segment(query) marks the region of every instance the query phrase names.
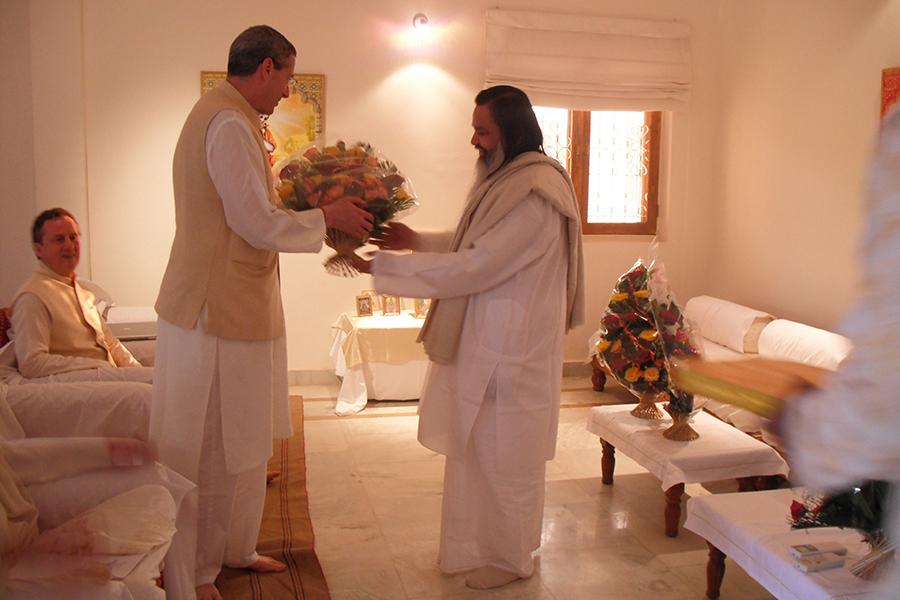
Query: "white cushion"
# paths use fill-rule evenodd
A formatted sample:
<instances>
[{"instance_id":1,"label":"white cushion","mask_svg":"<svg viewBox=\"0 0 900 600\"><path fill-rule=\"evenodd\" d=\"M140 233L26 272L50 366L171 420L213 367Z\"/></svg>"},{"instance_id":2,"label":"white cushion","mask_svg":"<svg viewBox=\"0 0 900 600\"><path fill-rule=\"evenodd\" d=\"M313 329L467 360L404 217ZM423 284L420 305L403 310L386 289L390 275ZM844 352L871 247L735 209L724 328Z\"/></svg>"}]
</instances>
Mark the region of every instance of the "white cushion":
<instances>
[{"instance_id":1,"label":"white cushion","mask_svg":"<svg viewBox=\"0 0 900 600\"><path fill-rule=\"evenodd\" d=\"M756 351L756 334L765 323L775 318L770 314L718 298L707 296L697 296L688 301L685 308L686 317L699 329L700 335L716 343L741 353Z\"/></svg>"},{"instance_id":2,"label":"white cushion","mask_svg":"<svg viewBox=\"0 0 900 600\"><path fill-rule=\"evenodd\" d=\"M835 370L853 348L849 339L841 335L789 320L777 319L768 324L763 330L759 339L759 356L800 362L828 369Z\"/></svg>"}]
</instances>

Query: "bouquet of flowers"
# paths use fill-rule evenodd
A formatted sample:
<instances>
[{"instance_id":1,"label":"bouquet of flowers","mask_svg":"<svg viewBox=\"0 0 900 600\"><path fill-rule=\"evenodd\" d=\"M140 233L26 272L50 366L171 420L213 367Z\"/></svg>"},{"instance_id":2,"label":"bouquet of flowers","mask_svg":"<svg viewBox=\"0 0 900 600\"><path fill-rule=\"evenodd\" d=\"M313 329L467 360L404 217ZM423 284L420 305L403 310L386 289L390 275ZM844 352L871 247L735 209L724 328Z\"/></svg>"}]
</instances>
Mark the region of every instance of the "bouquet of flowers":
<instances>
[{"instance_id":1,"label":"bouquet of flowers","mask_svg":"<svg viewBox=\"0 0 900 600\"><path fill-rule=\"evenodd\" d=\"M601 321L600 328L593 338L596 342L594 352L613 377L643 401L650 400L643 411L636 409L635 415L658 419L653 401L668 401L667 410L673 415L690 415L693 409L693 396L685 393L673 386L669 376L671 361L678 357L700 354L688 325L666 282L662 265L637 260L636 264L619 278Z\"/></svg>"},{"instance_id":2,"label":"bouquet of flowers","mask_svg":"<svg viewBox=\"0 0 900 600\"><path fill-rule=\"evenodd\" d=\"M893 557L893 547L887 538L885 517L890 508L891 483L883 481L867 481L857 487L841 492L823 496L808 495L801 501L794 500L790 507L790 524L793 529L824 527L852 528L860 531L872 550L870 554L849 567L854 574L864 578L870 578L878 574L880 567Z\"/></svg>"},{"instance_id":3,"label":"bouquet of flowers","mask_svg":"<svg viewBox=\"0 0 900 600\"><path fill-rule=\"evenodd\" d=\"M358 142L350 146L339 140L335 145L326 147L321 151L314 147L307 148L301 155L287 159L276 168L279 179L278 193L286 208L297 211L320 207L347 196L363 199L366 203L366 208L374 217L373 235L380 234L383 223L402 217L418 204L408 178L401 174L395 165L381 156L368 143ZM325 262L325 269L333 275L355 276L358 272L351 263L356 250L365 244L367 240L356 238L330 227L326 233L326 244L337 252Z\"/></svg>"}]
</instances>

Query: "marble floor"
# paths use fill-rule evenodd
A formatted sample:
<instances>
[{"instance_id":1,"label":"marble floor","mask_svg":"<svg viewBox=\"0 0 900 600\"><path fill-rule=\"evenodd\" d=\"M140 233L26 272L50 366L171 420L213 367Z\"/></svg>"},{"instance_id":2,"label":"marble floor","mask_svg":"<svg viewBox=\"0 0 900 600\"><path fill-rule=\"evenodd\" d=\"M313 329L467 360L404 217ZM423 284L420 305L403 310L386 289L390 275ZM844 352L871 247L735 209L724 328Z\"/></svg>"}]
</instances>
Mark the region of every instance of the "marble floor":
<instances>
[{"instance_id":1,"label":"marble floor","mask_svg":"<svg viewBox=\"0 0 900 600\"><path fill-rule=\"evenodd\" d=\"M589 406L623 402L628 393L612 383L603 394L592 391L587 378L566 378L563 382L562 406L556 459L548 463L543 538L534 577L489 592L467 589L463 576L442 576L436 565L442 485L443 457L420 446L416 440L416 402L370 403L363 413L345 418L332 415L338 385L293 387L291 393L303 395L310 509L316 540L316 549L334 600L394 600L494 598L500 600L657 599L661 600L704 599L707 550L704 540L684 529L676 539L663 534L663 494L658 481L628 457L618 453L615 486L603 486L600 479L600 446L597 437L584 430ZM730 600L760 600L772 597L729 559L721 597ZM732 490L730 482L710 486L687 485L689 496Z\"/></svg>"}]
</instances>

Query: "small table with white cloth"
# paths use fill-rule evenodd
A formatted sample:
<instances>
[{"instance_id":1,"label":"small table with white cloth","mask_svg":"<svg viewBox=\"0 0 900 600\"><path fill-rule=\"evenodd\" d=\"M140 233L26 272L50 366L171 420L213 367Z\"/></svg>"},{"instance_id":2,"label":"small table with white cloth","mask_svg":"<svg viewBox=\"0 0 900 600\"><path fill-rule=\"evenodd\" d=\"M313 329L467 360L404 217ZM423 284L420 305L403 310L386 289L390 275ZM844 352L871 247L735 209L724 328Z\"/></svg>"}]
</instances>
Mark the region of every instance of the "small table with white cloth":
<instances>
[{"instance_id":1,"label":"small table with white cloth","mask_svg":"<svg viewBox=\"0 0 900 600\"><path fill-rule=\"evenodd\" d=\"M690 442L669 440L661 435L672 423L672 419L667 416L660 420L641 419L630 414L635 405L614 405L591 408L586 429L599 436L603 450L601 464L603 484L612 485L616 448L633 459L660 480L665 494L665 534L670 537L677 536L685 483L699 483L736 478L742 491L756 489L757 478L775 475L787 476L789 468L784 459L771 447L702 411L694 416L691 425L700 437Z\"/></svg>"},{"instance_id":2,"label":"small table with white cloth","mask_svg":"<svg viewBox=\"0 0 900 600\"><path fill-rule=\"evenodd\" d=\"M353 317L343 313L332 327L334 332L330 354L335 366L335 373L344 379L336 402L335 413L341 416L357 413L365 408L369 399L392 400L414 400L420 397L429 362L422 346L415 341L424 321L407 312L398 315Z\"/></svg>"},{"instance_id":3,"label":"small table with white cloth","mask_svg":"<svg viewBox=\"0 0 900 600\"><path fill-rule=\"evenodd\" d=\"M688 499L685 527L707 540L709 547L709 560L707 568L707 598L718 598L724 573L726 556L730 557L747 573L777 598L784 600L828 600L847 599L860 600L877 597L874 583L855 576L845 567L867 554L868 548L858 531L831 527L792 530L789 523L791 502L804 496L800 488L712 495ZM809 573L805 573L796 568L788 550L793 545L827 542L838 542L849 550L844 567Z\"/></svg>"}]
</instances>

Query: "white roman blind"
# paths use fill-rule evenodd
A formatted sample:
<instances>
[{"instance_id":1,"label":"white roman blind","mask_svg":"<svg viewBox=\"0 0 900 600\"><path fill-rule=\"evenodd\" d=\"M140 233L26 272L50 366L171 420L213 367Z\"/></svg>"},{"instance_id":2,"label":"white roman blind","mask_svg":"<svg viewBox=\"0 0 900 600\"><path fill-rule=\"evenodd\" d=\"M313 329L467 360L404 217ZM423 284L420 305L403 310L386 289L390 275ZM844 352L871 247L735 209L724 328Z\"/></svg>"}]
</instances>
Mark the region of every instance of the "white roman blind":
<instances>
[{"instance_id":1,"label":"white roman blind","mask_svg":"<svg viewBox=\"0 0 900 600\"><path fill-rule=\"evenodd\" d=\"M489 85L508 84L524 89L534 105L555 106L581 110L684 110L689 103L691 76L690 27L682 22L493 9L486 12L486 81Z\"/></svg>"}]
</instances>

